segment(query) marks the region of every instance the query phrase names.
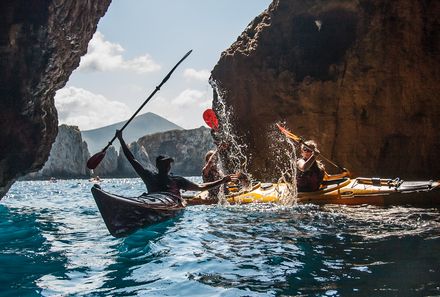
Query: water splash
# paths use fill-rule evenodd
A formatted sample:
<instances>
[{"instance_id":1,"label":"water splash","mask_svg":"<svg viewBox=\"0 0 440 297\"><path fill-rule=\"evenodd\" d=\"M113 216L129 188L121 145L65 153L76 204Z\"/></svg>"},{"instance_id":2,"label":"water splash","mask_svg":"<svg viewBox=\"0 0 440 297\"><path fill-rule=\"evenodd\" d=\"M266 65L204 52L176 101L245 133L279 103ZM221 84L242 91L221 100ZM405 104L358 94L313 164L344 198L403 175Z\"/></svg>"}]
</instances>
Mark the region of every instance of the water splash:
<instances>
[{"instance_id":1,"label":"water splash","mask_svg":"<svg viewBox=\"0 0 440 297\"><path fill-rule=\"evenodd\" d=\"M272 140L270 150L274 152L274 156L276 167L276 171L278 171L280 176L277 182L277 189L281 204L291 206L297 204L297 199L298 193L296 181L297 171L297 167L296 165L297 161L296 148L294 142L287 138L282 136L274 123L273 128L269 133L269 138ZM285 126L284 122L278 122L279 125Z\"/></svg>"},{"instance_id":2,"label":"water splash","mask_svg":"<svg viewBox=\"0 0 440 297\"><path fill-rule=\"evenodd\" d=\"M220 132L221 138L229 144L228 155L230 161L233 167L233 171L240 171L248 173L248 157L242 152L247 149L247 145L240 142L234 130L233 126L231 122L232 113L233 111L231 107L227 107L223 99L218 99L219 105L218 114L221 119L222 123L222 128Z\"/></svg>"},{"instance_id":3,"label":"water splash","mask_svg":"<svg viewBox=\"0 0 440 297\"><path fill-rule=\"evenodd\" d=\"M218 97L217 98L218 104L216 108L216 113L221 124L219 130L215 132L214 138L221 142L228 143L228 148L225 153L225 157L228 161L229 172L240 173L243 178L240 182L241 190L247 190L252 186L250 180L252 180L252 176L248 171L248 164L249 160L244 152L247 150L247 146L236 134L232 121L233 109L227 106L224 99L225 92L221 91L216 82L211 80L210 83ZM219 204L227 204L225 195L222 193L219 197ZM224 172L224 163L221 157L219 166L220 166ZM224 193L224 190L219 192Z\"/></svg>"}]
</instances>

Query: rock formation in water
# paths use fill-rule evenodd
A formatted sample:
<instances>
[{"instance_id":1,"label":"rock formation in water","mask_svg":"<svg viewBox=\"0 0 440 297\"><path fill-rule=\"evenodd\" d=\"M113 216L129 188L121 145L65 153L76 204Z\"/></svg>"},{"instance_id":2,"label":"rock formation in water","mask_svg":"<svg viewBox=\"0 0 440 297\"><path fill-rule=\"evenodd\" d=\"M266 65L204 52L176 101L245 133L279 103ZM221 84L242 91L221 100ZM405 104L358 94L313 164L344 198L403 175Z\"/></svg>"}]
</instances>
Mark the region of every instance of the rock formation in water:
<instances>
[{"instance_id":1,"label":"rock formation in water","mask_svg":"<svg viewBox=\"0 0 440 297\"><path fill-rule=\"evenodd\" d=\"M52 177L61 178L88 178L90 175L90 170L86 168L86 163L90 156L86 142L82 141L81 133L77 126L60 125L58 129L58 134L50 152L49 158L41 170L35 173L30 173L27 178L48 178Z\"/></svg>"},{"instance_id":2,"label":"rock formation in water","mask_svg":"<svg viewBox=\"0 0 440 297\"><path fill-rule=\"evenodd\" d=\"M281 121L296 134L317 140L323 155L348 168L356 175L370 175L412 177L440 177L440 163L437 155L440 148L440 37L440 2L433 0L418 1L410 0L394 1L378 0L372 1L318 0L310 1L288 0L275 0L268 9L251 23L232 46L223 53L212 73L212 78L218 88L213 106L220 111L221 99L232 112L231 120L242 144L247 144L246 155L250 157L249 168L255 177L273 177L279 174L277 156L280 152L275 144L279 135L273 123Z\"/></svg>"},{"instance_id":3,"label":"rock formation in water","mask_svg":"<svg viewBox=\"0 0 440 297\"><path fill-rule=\"evenodd\" d=\"M175 161L172 168L172 173L185 176L200 176L204 161L204 157L206 152L214 147L213 141L210 133L210 129L201 126L200 128L188 130L175 130L144 136L138 140L138 144L144 147L151 158L151 161L155 162L155 158L161 154L165 154L171 156Z\"/></svg>"},{"instance_id":4,"label":"rock formation in water","mask_svg":"<svg viewBox=\"0 0 440 297\"><path fill-rule=\"evenodd\" d=\"M202 127L197 129L185 130L175 130L147 135L128 145L135 158L146 168L156 172L155 159L159 154L167 154L175 159L172 169L173 173L185 176L200 176L204 161L205 152L215 147L214 146L209 129ZM121 149L118 156L114 156L116 153L109 157L109 150L105 157L98 167L94 170L94 174L103 177L138 177L138 176L126 158Z\"/></svg>"},{"instance_id":5,"label":"rock formation in water","mask_svg":"<svg viewBox=\"0 0 440 297\"><path fill-rule=\"evenodd\" d=\"M58 128L59 132L52 147L49 158L40 171L26 175L23 179L47 179L51 177L58 178L89 178L90 176L111 177L139 177L125 157L122 151L118 153L113 146L108 147L104 158L93 172L87 169L85 165L90 156L88 149L87 143L82 139L81 134L77 126L72 126L62 125ZM129 147L135 158L146 168L156 172L155 161L155 157L160 154L167 154L173 157L176 161L173 166L173 172L182 175L200 175L203 164L203 159L206 152L214 147L210 134L209 129L201 127L201 128L190 130L175 130L148 135L141 138L136 142L129 144Z\"/></svg>"},{"instance_id":6,"label":"rock formation in water","mask_svg":"<svg viewBox=\"0 0 440 297\"><path fill-rule=\"evenodd\" d=\"M104 14L111 0L95 1L80 0L74 1L57 0L37 1L18 0L14 1L1 1L0 6L0 191L1 198L17 177L41 168L47 159L53 142L57 134L57 115L53 99L56 91L65 85L72 71L79 65L80 57L86 52L88 43L96 29L98 21Z\"/></svg>"},{"instance_id":7,"label":"rock formation in water","mask_svg":"<svg viewBox=\"0 0 440 297\"><path fill-rule=\"evenodd\" d=\"M108 177L114 176L115 174L118 170L118 154L114 146L110 146L106 151L106 152L105 156L99 164L93 171L93 176Z\"/></svg>"},{"instance_id":8,"label":"rock formation in water","mask_svg":"<svg viewBox=\"0 0 440 297\"><path fill-rule=\"evenodd\" d=\"M138 160L144 167L144 168L148 169L152 171L156 171L155 167L151 161L149 155L144 146L136 142L134 142L128 145L130 150L137 161ZM117 163L117 170L110 175L121 177L138 177L138 176L131 165L126 158L121 149L120 148L119 157Z\"/></svg>"}]
</instances>

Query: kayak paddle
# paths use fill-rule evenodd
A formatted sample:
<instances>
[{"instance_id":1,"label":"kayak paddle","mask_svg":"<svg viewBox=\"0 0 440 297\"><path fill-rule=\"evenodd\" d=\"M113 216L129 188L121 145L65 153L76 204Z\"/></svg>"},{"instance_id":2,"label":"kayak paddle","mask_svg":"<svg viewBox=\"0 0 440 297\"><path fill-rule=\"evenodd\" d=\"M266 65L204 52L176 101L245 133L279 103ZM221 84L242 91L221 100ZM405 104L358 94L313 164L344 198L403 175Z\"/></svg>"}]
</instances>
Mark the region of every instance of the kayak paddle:
<instances>
[{"instance_id":1,"label":"kayak paddle","mask_svg":"<svg viewBox=\"0 0 440 297\"><path fill-rule=\"evenodd\" d=\"M180 60L171 70L165 77L162 81L149 96L132 116L124 125L120 130L121 131L125 129L126 127L133 119L155 94L156 92L160 90L161 86L169 79L171 75L180 64L191 54L192 50L191 50L185 54ZM114 136L102 151L99 152L92 156L87 162L87 168L91 169L95 169L100 163L105 156L107 148L111 145L116 138L116 136Z\"/></svg>"},{"instance_id":2,"label":"kayak paddle","mask_svg":"<svg viewBox=\"0 0 440 297\"><path fill-rule=\"evenodd\" d=\"M206 124L212 129L216 131L217 131L218 127L218 121L217 117L215 113L212 109L206 109L203 114L203 118Z\"/></svg>"},{"instance_id":3,"label":"kayak paddle","mask_svg":"<svg viewBox=\"0 0 440 297\"><path fill-rule=\"evenodd\" d=\"M288 138L294 141L294 142L302 145L313 151L313 149L306 145L304 140L301 137L294 134L288 130L277 123L278 124L276 124L279 130ZM336 164L321 154L319 156L331 164L343 171L347 171L347 169L346 169L341 166Z\"/></svg>"}]
</instances>

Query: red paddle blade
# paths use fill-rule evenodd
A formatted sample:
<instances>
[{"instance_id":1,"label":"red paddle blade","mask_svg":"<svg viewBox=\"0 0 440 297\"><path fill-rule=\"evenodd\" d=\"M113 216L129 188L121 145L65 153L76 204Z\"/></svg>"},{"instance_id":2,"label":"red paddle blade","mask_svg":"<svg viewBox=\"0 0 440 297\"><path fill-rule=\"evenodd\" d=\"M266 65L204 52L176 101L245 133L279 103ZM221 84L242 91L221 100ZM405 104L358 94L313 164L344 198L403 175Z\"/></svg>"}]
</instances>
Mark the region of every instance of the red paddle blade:
<instances>
[{"instance_id":1,"label":"red paddle blade","mask_svg":"<svg viewBox=\"0 0 440 297\"><path fill-rule=\"evenodd\" d=\"M91 169L95 169L100 163L105 156L106 152L107 151L102 151L98 153L97 153L90 158L87 162L87 168Z\"/></svg>"},{"instance_id":2,"label":"red paddle blade","mask_svg":"<svg viewBox=\"0 0 440 297\"><path fill-rule=\"evenodd\" d=\"M278 123L276 124L279 130L287 137L291 139L296 142L301 143L302 141L301 137L298 136L292 133L285 128L280 125Z\"/></svg>"},{"instance_id":3,"label":"red paddle blade","mask_svg":"<svg viewBox=\"0 0 440 297\"><path fill-rule=\"evenodd\" d=\"M218 121L217 117L215 113L212 109L206 109L203 114L203 118L206 124L212 129L217 130L218 128Z\"/></svg>"}]
</instances>

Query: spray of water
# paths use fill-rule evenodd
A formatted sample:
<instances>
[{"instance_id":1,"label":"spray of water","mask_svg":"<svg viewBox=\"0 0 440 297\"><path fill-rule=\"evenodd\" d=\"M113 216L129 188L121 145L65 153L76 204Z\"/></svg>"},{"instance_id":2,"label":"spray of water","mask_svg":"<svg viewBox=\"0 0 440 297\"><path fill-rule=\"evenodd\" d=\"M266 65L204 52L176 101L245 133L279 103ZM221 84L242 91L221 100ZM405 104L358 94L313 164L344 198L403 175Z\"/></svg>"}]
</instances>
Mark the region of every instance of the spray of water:
<instances>
[{"instance_id":1,"label":"spray of water","mask_svg":"<svg viewBox=\"0 0 440 297\"><path fill-rule=\"evenodd\" d=\"M248 160L247 156L243 152L247 150L247 145L241 142L234 130L234 128L231 120L232 118L233 111L231 107L227 107L223 98L223 94L215 82L212 81L210 82L218 96L218 104L216 110L217 116L219 117L221 124L221 128L218 133L220 139L228 144L228 148L227 153L228 161L231 166L231 170L235 172L242 172L248 174Z\"/></svg>"},{"instance_id":2,"label":"spray of water","mask_svg":"<svg viewBox=\"0 0 440 297\"><path fill-rule=\"evenodd\" d=\"M277 182L276 188L281 203L288 206L296 204L297 193L296 178L297 171L296 164L297 159L295 145L292 141L282 136L273 124L273 129L269 132L269 136L274 146L269 149L274 153L274 162L280 177ZM247 145L239 139L235 131L231 120L233 112L232 108L227 106L224 99L225 94L218 86L216 82L211 80L210 83L217 95L217 101L216 112L221 124L218 133L218 138L225 142L229 145L226 157L232 172L240 172L246 176L249 181L253 178L248 171L248 158L244 153L247 149ZM220 195L219 200L221 204L227 204L223 190ZM242 184L244 190L251 189L252 183ZM221 165L223 168L223 164L220 160Z\"/></svg>"},{"instance_id":3,"label":"spray of water","mask_svg":"<svg viewBox=\"0 0 440 297\"><path fill-rule=\"evenodd\" d=\"M296 205L297 201L297 196L298 194L296 181L297 169L296 162L297 164L297 158L295 144L289 139L281 135L275 125L273 125L274 128L269 132L269 136L273 145L269 148L274 154L274 159L276 166L276 172L279 172L278 176L277 187L278 194L281 204L288 206ZM278 123L284 126L285 126L285 123Z\"/></svg>"},{"instance_id":4,"label":"spray of water","mask_svg":"<svg viewBox=\"0 0 440 297\"><path fill-rule=\"evenodd\" d=\"M219 130L215 132L217 138L228 145L226 152L225 152L228 163L229 171L233 173L241 173L241 177L245 177L240 184L241 184L242 190L246 190L252 186L250 182L248 183L245 181L250 181L252 177L248 172L248 158L244 152L247 148L247 146L244 142L240 140L234 130L234 128L231 120L233 112L232 108L226 106L224 98L224 92L222 92L215 82L211 80L210 83L218 96L218 104L216 107L216 112L221 124ZM219 200L219 204L227 204L225 194L224 196L224 191L220 191ZM219 166L224 172L224 164L219 157Z\"/></svg>"}]
</instances>

